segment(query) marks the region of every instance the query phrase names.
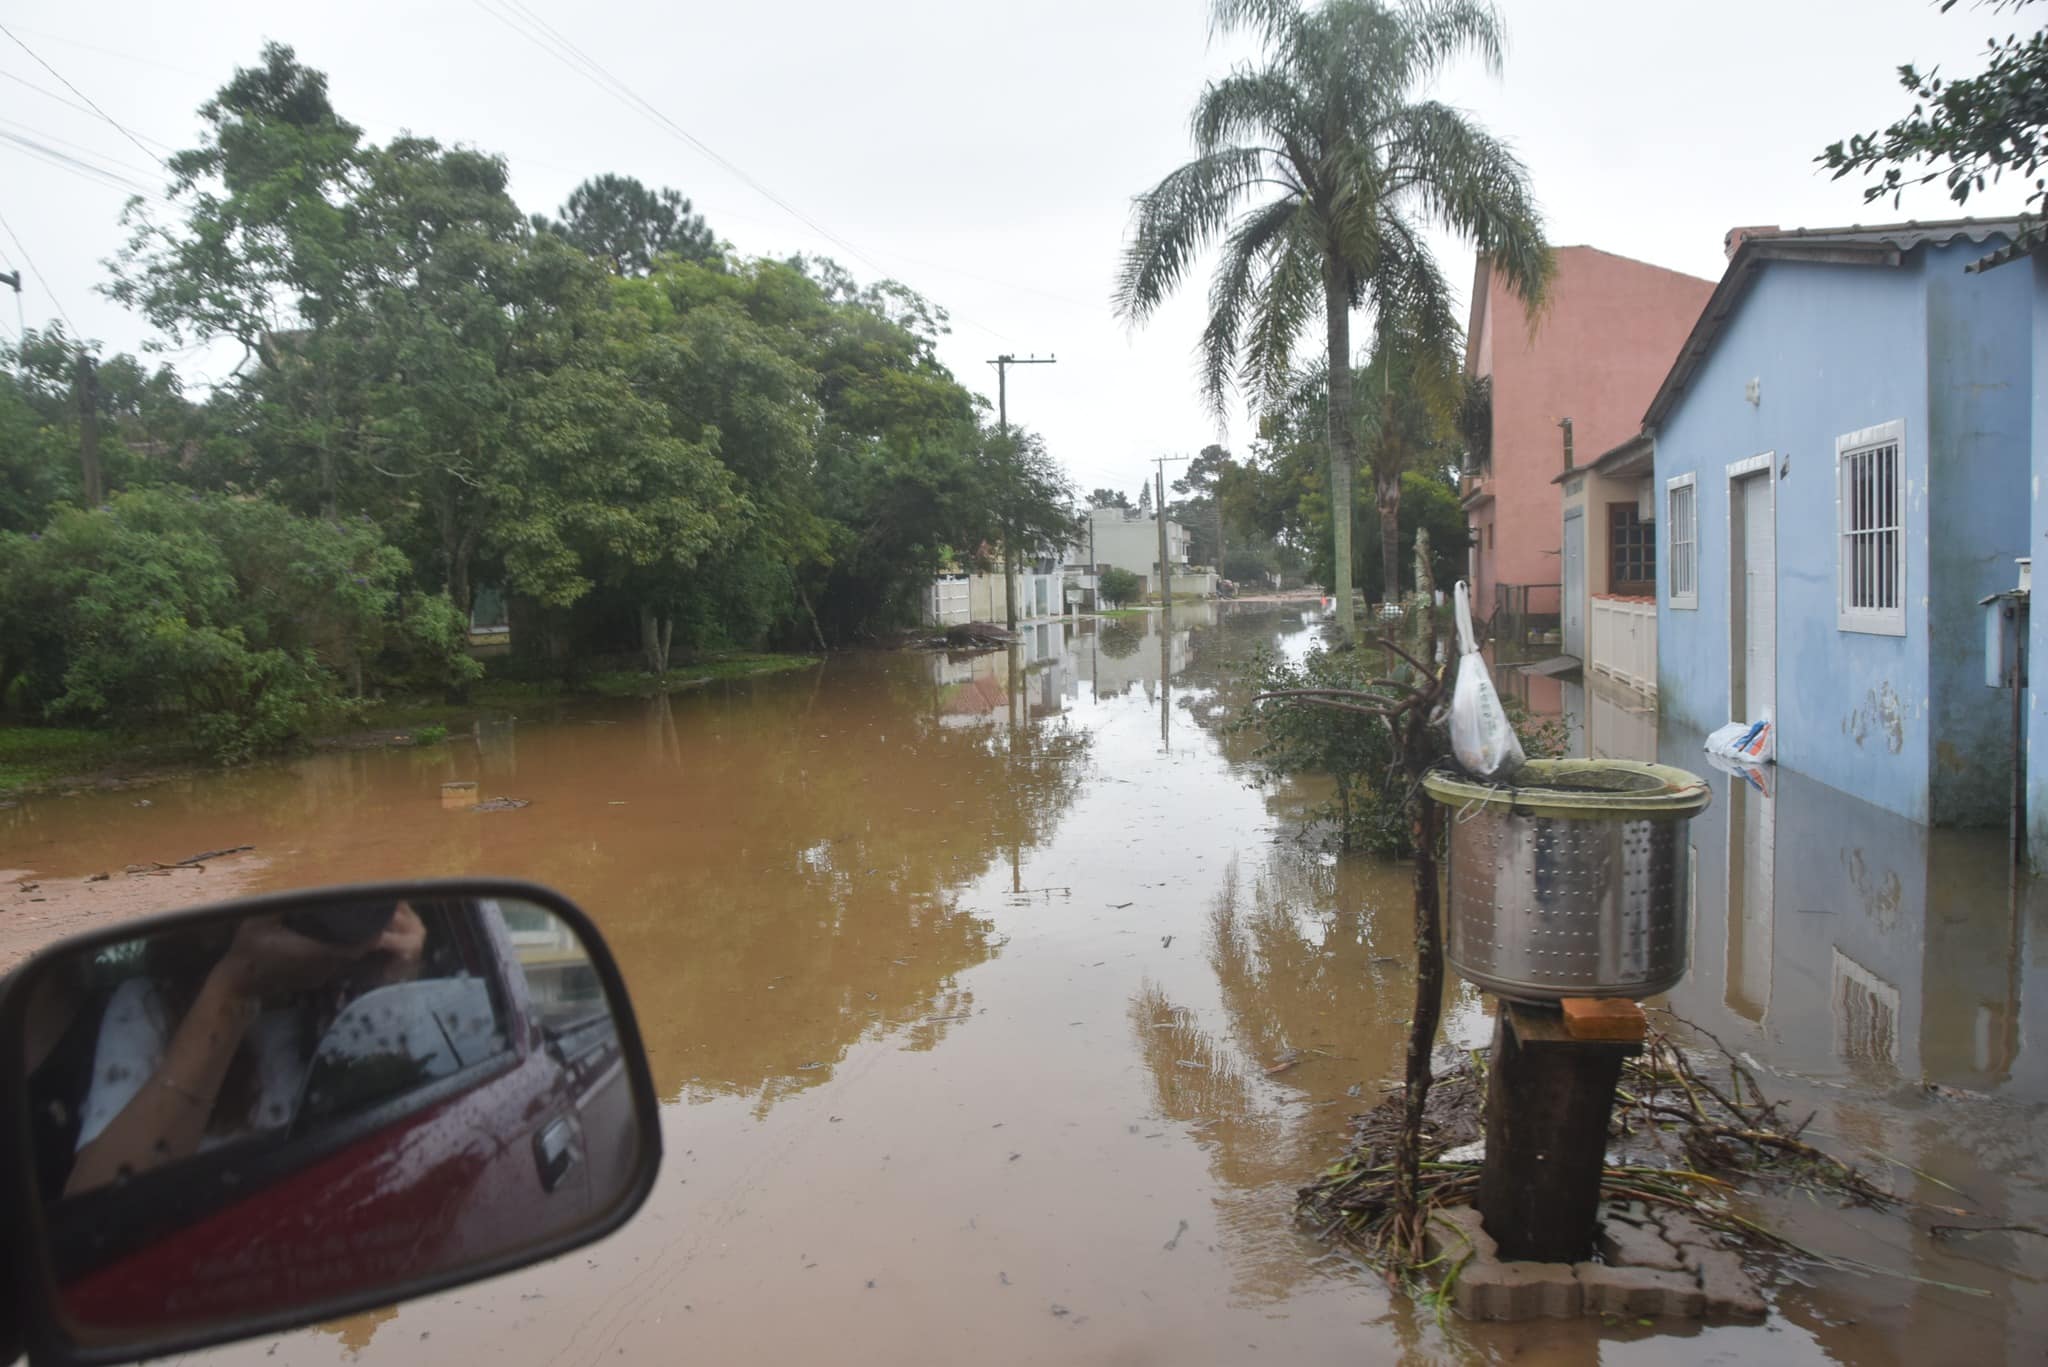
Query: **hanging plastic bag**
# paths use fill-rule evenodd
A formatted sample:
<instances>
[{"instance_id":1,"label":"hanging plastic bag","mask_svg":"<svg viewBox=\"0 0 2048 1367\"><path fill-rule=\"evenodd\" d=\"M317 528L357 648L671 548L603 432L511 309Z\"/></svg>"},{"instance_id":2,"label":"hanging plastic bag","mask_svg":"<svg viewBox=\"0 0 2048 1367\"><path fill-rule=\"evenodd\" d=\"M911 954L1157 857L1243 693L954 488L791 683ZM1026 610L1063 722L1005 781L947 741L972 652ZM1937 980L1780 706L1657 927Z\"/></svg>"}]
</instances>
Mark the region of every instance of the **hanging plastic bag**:
<instances>
[{"instance_id":1,"label":"hanging plastic bag","mask_svg":"<svg viewBox=\"0 0 2048 1367\"><path fill-rule=\"evenodd\" d=\"M1475 777L1492 780L1508 776L1525 764L1525 755L1491 681L1490 674L1478 651L1471 620L1467 583L1459 581L1455 589L1455 613L1460 655L1450 712L1450 725L1453 751L1460 765Z\"/></svg>"}]
</instances>

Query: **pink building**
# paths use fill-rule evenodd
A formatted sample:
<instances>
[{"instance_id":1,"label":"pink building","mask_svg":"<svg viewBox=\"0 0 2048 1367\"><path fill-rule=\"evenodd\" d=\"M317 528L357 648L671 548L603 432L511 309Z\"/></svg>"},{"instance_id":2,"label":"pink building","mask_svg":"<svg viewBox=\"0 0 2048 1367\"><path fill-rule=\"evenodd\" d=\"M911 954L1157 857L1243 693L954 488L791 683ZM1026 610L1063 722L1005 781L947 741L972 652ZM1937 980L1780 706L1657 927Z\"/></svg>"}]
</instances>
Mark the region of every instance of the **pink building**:
<instances>
[{"instance_id":1,"label":"pink building","mask_svg":"<svg viewBox=\"0 0 2048 1367\"><path fill-rule=\"evenodd\" d=\"M1491 458L1462 481L1463 502L1473 539L1470 575L1475 616L1503 610L1556 620L1560 612L1562 491L1555 481L1569 457L1584 465L1638 433L1643 415L1716 285L1709 281L1580 245L1555 248L1556 269L1550 299L1533 329L1523 305L1493 273L1486 255L1476 265L1467 338L1466 372L1492 378Z\"/></svg>"}]
</instances>

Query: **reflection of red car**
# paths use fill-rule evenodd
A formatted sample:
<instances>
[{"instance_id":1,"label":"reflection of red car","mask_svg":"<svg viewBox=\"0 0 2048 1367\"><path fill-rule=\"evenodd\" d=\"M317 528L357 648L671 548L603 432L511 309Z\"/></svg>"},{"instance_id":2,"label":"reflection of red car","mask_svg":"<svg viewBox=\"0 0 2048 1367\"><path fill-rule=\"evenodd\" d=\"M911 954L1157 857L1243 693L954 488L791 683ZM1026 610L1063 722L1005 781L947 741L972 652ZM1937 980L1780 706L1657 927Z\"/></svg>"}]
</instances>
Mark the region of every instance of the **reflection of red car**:
<instances>
[{"instance_id":1,"label":"reflection of red car","mask_svg":"<svg viewBox=\"0 0 2048 1367\"><path fill-rule=\"evenodd\" d=\"M60 1201L49 1213L62 1299L81 1330L204 1321L265 1312L492 1259L590 1222L626 1195L637 1164L634 1107L619 1042L594 972L569 938L507 923L493 903L421 908L438 940L436 975L370 991L341 1010L322 1033L292 1124Z\"/></svg>"}]
</instances>

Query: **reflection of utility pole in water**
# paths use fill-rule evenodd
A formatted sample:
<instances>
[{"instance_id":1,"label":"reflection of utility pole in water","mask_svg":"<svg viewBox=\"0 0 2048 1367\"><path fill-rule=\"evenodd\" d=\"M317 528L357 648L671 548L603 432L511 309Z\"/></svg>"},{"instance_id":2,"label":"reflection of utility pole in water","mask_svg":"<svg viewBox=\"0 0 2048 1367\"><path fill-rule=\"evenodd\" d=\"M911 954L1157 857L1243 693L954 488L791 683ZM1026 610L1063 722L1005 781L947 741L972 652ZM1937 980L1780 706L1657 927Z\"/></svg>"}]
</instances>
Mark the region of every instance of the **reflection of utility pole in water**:
<instances>
[{"instance_id":1,"label":"reflection of utility pole in water","mask_svg":"<svg viewBox=\"0 0 2048 1367\"><path fill-rule=\"evenodd\" d=\"M1172 568L1170 563L1167 530L1167 515L1163 474L1164 464L1186 462L1190 457L1154 457L1156 490L1155 502L1158 543L1161 614L1158 622L1161 645L1161 679L1160 686L1162 751L1170 745L1170 646L1172 630Z\"/></svg>"},{"instance_id":2,"label":"reflection of utility pole in water","mask_svg":"<svg viewBox=\"0 0 2048 1367\"><path fill-rule=\"evenodd\" d=\"M1021 641L1011 643L1006 649L1008 664L1008 697L1010 713L1010 733L1011 771L1008 777L1012 793L1016 794L1025 728L1021 725L1022 697ZM1010 859L1012 874L1013 893L1021 893L1021 852L1017 832L1019 822L1012 816Z\"/></svg>"}]
</instances>

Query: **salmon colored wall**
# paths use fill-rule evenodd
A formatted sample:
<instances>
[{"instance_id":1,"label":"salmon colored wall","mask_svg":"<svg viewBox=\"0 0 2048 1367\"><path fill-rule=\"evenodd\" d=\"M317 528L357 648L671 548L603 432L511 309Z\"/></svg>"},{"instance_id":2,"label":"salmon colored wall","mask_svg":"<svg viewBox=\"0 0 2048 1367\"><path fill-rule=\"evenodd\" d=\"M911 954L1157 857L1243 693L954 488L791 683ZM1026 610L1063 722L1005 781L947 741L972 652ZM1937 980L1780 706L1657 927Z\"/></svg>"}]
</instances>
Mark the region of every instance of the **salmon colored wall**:
<instances>
[{"instance_id":1,"label":"salmon colored wall","mask_svg":"<svg viewBox=\"0 0 2048 1367\"><path fill-rule=\"evenodd\" d=\"M1639 431L1643 414L1713 290L1715 283L1583 246L1558 247L1551 299L1532 338L1524 307L1490 271L1483 271L1486 294L1470 370L1494 378L1491 474L1466 493L1491 492L1495 501L1468 509L1468 522L1480 536L1474 579L1475 612L1492 613L1495 583L1556 584L1561 581L1561 488L1551 481L1563 468L1562 417L1574 421L1575 464L1585 465ZM1531 607L1555 610L1554 591Z\"/></svg>"}]
</instances>

